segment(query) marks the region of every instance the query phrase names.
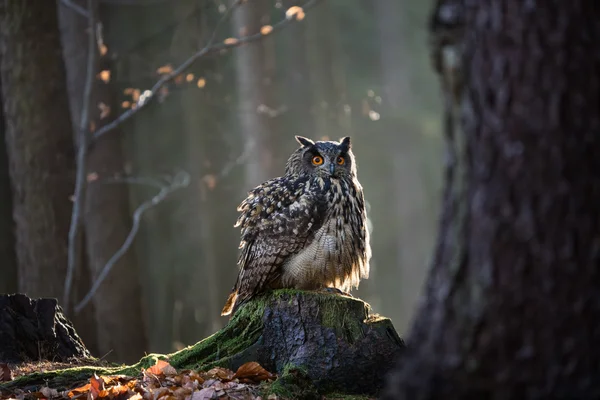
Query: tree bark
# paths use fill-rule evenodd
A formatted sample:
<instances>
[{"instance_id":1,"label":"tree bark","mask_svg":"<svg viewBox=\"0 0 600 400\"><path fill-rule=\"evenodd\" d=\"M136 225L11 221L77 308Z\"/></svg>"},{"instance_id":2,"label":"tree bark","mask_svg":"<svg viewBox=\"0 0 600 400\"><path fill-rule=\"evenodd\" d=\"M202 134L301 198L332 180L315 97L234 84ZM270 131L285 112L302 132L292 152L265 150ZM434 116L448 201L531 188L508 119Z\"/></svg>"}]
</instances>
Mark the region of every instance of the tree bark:
<instances>
[{"instance_id":1,"label":"tree bark","mask_svg":"<svg viewBox=\"0 0 600 400\"><path fill-rule=\"evenodd\" d=\"M1 78L0 80L0 259L2 262L0 265L0 275L2 278L0 281L0 293L11 293L17 291L17 263L15 249L15 228L13 216L12 197L12 191L10 186L9 165L5 138L6 134L6 127L2 103L2 97Z\"/></svg>"},{"instance_id":2,"label":"tree bark","mask_svg":"<svg viewBox=\"0 0 600 400\"><path fill-rule=\"evenodd\" d=\"M74 173L74 159L71 124L65 87L65 73L62 59L55 1L5 0L0 3L0 20L1 74L6 127L6 138L13 194L14 219L16 224L16 248L19 276L19 291L34 297L55 297L62 296L67 260L67 239L72 205L70 197L73 193Z\"/></svg>"},{"instance_id":3,"label":"tree bark","mask_svg":"<svg viewBox=\"0 0 600 400\"><path fill-rule=\"evenodd\" d=\"M83 367L68 371L32 374L1 385L0 390L9 393L16 388L28 387L31 391L42 385L61 390L89 377L95 372L99 374L138 374L140 370L154 364L157 357L166 358L172 366L178 369L208 370L216 366L235 370L246 362L255 361L268 370L279 374L279 379L273 385L290 394L284 398L304 398L291 393L299 382L293 378L300 376L304 387L302 391L314 393L314 398L321 398L316 393L325 394L333 392L347 394L377 394L383 383L386 373L393 367L394 361L404 351L405 345L394 329L390 320L370 312L370 307L361 300L338 295L310 292L281 290L257 297L239 309L223 329L194 345L172 354L162 356L155 354L147 356L135 365L108 369L104 368Z\"/></svg>"},{"instance_id":4,"label":"tree bark","mask_svg":"<svg viewBox=\"0 0 600 400\"><path fill-rule=\"evenodd\" d=\"M89 180L86 191L84 212L85 245L89 270L88 277L95 280L110 259L125 241L132 223L129 211L129 190L126 184L107 184L102 181L123 175L124 157L122 146L122 132L119 128L92 144L88 153L86 170L94 179ZM141 294L138 264L135 252L131 249L121 257L94 296L95 324L97 331L99 353L103 355L111 352L109 359L130 362L138 359L148 348ZM67 84L74 130L79 135L81 112L87 64L88 41L87 37L88 25L87 20L76 13L69 6L61 5L60 10L63 48L67 73ZM112 82L96 79L93 84L89 123L97 130L117 117L119 108ZM111 70L109 53L101 55L97 46L92 50L97 52L95 71ZM84 8L88 7L86 1L75 1ZM80 293L79 299L86 294Z\"/></svg>"},{"instance_id":5,"label":"tree bark","mask_svg":"<svg viewBox=\"0 0 600 400\"><path fill-rule=\"evenodd\" d=\"M458 182L465 188L455 200L457 208L440 231L438 260L429 276L426 293L410 335L410 348L390 382L386 398L402 399L473 398L499 399L514 398L598 398L600 394L600 350L597 345L600 328L600 177L600 59L595 56L600 38L599 9L590 2L536 2L484 0L467 5L463 65L466 72L462 109L464 140L462 160L465 169ZM450 16L455 10L449 7L443 12Z\"/></svg>"},{"instance_id":6,"label":"tree bark","mask_svg":"<svg viewBox=\"0 0 600 400\"><path fill-rule=\"evenodd\" d=\"M246 167L246 178L250 188L270 178L281 174L281 167L284 163L277 153L277 133L276 120L277 108L273 85L275 77L275 58L272 37L267 36L260 41L243 46L236 50L236 71L239 90L238 95L239 100L240 124L245 140L249 157ZM257 1L243 3L234 13L233 17L236 36L247 36L259 32L261 27L269 24L270 4L267 0L255 0Z\"/></svg>"},{"instance_id":7,"label":"tree bark","mask_svg":"<svg viewBox=\"0 0 600 400\"><path fill-rule=\"evenodd\" d=\"M39 299L31 299L21 293L12 295L0 295L0 362L18 363L43 360L66 362L72 357L83 358L91 358L90 354L76 332L72 324L64 315L56 299L43 298Z\"/></svg>"}]
</instances>

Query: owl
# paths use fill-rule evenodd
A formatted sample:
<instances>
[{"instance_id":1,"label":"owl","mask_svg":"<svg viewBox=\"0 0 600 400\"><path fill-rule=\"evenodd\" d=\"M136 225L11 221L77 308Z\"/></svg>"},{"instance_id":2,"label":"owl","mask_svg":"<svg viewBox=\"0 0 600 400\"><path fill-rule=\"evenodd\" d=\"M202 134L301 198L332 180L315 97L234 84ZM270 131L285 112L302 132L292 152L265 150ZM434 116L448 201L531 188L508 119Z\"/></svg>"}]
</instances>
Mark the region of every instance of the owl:
<instances>
[{"instance_id":1,"label":"owl","mask_svg":"<svg viewBox=\"0 0 600 400\"><path fill-rule=\"evenodd\" d=\"M364 196L362 187L357 178L357 168L349 136L337 141L313 141L305 137L295 136L300 146L288 159L284 175L267 181L250 191L247 198L238 206L239 216L234 227L241 227L240 253L238 263L240 269L236 282L222 311L222 315L229 315L245 302L265 290L287 288L306 290L325 290L349 292L351 288L358 286L361 279L368 278L371 253Z\"/></svg>"}]
</instances>

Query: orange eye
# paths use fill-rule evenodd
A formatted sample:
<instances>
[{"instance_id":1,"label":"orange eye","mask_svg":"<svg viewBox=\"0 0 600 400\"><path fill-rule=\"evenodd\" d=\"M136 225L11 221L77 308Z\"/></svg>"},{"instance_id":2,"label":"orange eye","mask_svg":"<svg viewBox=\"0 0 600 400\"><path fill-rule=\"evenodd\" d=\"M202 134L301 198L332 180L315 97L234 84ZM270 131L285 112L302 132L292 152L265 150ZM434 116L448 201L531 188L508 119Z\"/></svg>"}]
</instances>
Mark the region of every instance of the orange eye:
<instances>
[{"instance_id":1,"label":"orange eye","mask_svg":"<svg viewBox=\"0 0 600 400\"><path fill-rule=\"evenodd\" d=\"M314 156L312 159L313 166L314 165L322 165L324 161L322 157L320 156Z\"/></svg>"},{"instance_id":2,"label":"orange eye","mask_svg":"<svg viewBox=\"0 0 600 400\"><path fill-rule=\"evenodd\" d=\"M337 164L340 165L344 165L345 163L345 159L343 157L339 156L337 158Z\"/></svg>"}]
</instances>

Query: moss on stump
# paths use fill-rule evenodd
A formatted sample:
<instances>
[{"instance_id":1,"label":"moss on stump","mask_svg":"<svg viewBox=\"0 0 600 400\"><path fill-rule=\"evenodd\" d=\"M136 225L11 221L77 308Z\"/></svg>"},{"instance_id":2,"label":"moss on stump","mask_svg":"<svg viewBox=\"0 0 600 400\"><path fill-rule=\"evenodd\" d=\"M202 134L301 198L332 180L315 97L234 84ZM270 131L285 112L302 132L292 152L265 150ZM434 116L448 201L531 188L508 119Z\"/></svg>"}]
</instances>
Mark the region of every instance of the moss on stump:
<instances>
[{"instance_id":1,"label":"moss on stump","mask_svg":"<svg viewBox=\"0 0 600 400\"><path fill-rule=\"evenodd\" d=\"M209 369L215 366L220 366L235 370L247 361L257 361L268 370L283 375L291 369L303 370L318 393L376 394L382 386L386 374L392 367L405 346L395 330L390 320L371 313L369 305L358 299L334 294L289 290L278 290L257 297L240 308L225 327L211 336L189 347L168 355L150 354L134 365L109 368L83 367L24 376L14 381L0 385L0 389L22 388L42 384L59 389L63 389L87 379L95 372L99 374L137 374L140 370L154 364L157 358L169 360L170 364L179 369Z\"/></svg>"}]
</instances>

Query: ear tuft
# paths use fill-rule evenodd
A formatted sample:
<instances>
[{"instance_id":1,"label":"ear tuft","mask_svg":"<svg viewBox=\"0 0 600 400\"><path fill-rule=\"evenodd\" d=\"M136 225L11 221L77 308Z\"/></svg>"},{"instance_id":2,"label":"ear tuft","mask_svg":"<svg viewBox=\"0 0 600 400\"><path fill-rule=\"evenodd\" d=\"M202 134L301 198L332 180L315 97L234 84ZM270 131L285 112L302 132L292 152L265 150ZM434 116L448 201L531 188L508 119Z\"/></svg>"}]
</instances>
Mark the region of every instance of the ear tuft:
<instances>
[{"instance_id":1,"label":"ear tuft","mask_svg":"<svg viewBox=\"0 0 600 400\"><path fill-rule=\"evenodd\" d=\"M343 149L343 150L347 152L348 151L351 149L351 140L349 136L347 137L345 137L340 140L341 141L341 145L340 145Z\"/></svg>"},{"instance_id":2,"label":"ear tuft","mask_svg":"<svg viewBox=\"0 0 600 400\"><path fill-rule=\"evenodd\" d=\"M298 143L303 146L312 146L315 144L312 140L305 137L300 136L296 135L295 138Z\"/></svg>"}]
</instances>

